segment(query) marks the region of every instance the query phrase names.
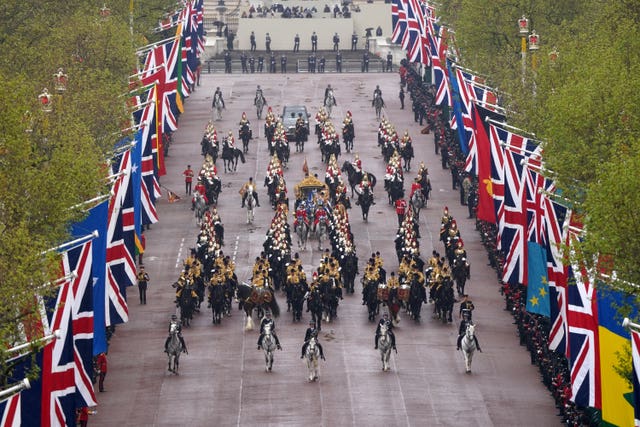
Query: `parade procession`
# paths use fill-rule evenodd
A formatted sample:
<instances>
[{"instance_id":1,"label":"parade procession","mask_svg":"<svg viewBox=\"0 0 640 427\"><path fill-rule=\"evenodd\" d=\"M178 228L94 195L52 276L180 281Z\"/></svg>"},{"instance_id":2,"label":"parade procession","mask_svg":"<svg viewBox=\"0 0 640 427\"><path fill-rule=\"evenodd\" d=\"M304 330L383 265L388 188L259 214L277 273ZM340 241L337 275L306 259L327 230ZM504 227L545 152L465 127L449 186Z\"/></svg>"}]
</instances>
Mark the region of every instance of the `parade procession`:
<instances>
[{"instance_id":1,"label":"parade procession","mask_svg":"<svg viewBox=\"0 0 640 427\"><path fill-rule=\"evenodd\" d=\"M535 17L537 26L563 41L565 51L541 55L541 39L526 16L503 7L515 29L493 23L501 34L518 34L507 58L477 73L479 58L466 58L471 47L480 50L465 19L476 20L468 5L461 20L452 3L359 1L340 4L238 4L237 11L205 0L184 0L168 8L158 21L147 21L145 12L154 2L97 8L72 2L78 13L42 10L75 26L67 35L56 28L42 40L65 42L46 54L25 46L26 31L3 23L8 62L20 63L8 43L21 43L33 59L35 86L46 81L26 106L19 102L27 87L0 62L11 83L1 93L17 107L6 109L5 138L0 140L0 176L6 179L0 204L0 286L3 317L0 394L0 427L54 425L271 425L388 426L505 425L640 426L640 336L635 263L619 248L636 248L630 215L635 177L635 108L617 84L602 96L621 103L599 116L571 96L568 74L581 73L586 59L550 18ZM568 6L553 11L577 29L588 14ZM564 103L573 103L590 112L590 133L578 136L578 115ZM611 59L617 70L637 67L634 43L626 46L627 60ZM630 23L614 1L600 12L585 6L595 18L606 13ZM516 74L498 90L496 68ZM460 23L459 33L444 25L441 17ZM60 62L53 70L39 70L54 57ZM340 51L340 40L351 40L351 51ZM616 207L601 207L603 193ZM39 32L33 32L33 44L42 47ZM12 1L7 10L22 18ZM116 85L126 94L110 95ZM149 34L139 28L158 25Z\"/></svg>"}]
</instances>

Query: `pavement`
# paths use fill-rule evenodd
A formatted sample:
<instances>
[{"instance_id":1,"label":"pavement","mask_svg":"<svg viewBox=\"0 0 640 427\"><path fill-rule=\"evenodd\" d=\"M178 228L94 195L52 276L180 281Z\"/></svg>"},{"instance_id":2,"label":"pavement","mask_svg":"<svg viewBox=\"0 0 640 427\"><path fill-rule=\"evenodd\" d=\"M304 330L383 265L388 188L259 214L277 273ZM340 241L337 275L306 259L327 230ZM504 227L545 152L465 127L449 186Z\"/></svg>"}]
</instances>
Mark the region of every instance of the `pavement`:
<instances>
[{"instance_id":1,"label":"pavement","mask_svg":"<svg viewBox=\"0 0 640 427\"><path fill-rule=\"evenodd\" d=\"M467 219L467 208L459 204L459 193L451 188L451 172L442 168L434 150L433 135L421 135L421 128L414 120L408 95L404 111L398 101L399 78L398 74L301 74L203 75L201 84L186 102L167 160L167 175L161 178L164 196L158 203L160 221L145 232L147 249L143 259L150 278L146 305L138 305L137 289L129 288L129 323L118 326L108 351L109 368L104 393L97 393L99 406L88 422L93 426L230 426L281 426L285 425L358 426L543 426L561 425L554 404L525 348L520 346L512 316L506 311L495 273L489 266L473 219ZM424 305L421 323L415 323L403 314L396 331L398 353L392 355L391 370L383 373L379 353L373 348L376 323L370 323L360 297L360 275L356 280L356 293L341 300L337 319L323 326L320 338L327 362L321 362L319 382L308 383L306 367L299 357L309 315L305 312L301 323L293 323L282 294L277 294L283 314L275 321L283 350L276 352L273 372L265 372L263 352L256 349L258 331L244 331L244 313L236 309L218 325L212 325L210 312L204 306L189 328L182 329L190 353L181 356L179 375L169 373L163 348L170 316L175 313L173 283L177 280L184 259L195 244L197 229L181 172L190 164L196 173L202 163L200 144L206 123L212 116L211 105L214 88L221 87L226 103L222 120L214 122L220 136L232 130L236 136L241 113L247 112L254 135L246 161L233 173L223 173L222 163L217 166L224 186L217 206L225 227L224 253L235 259L239 280L248 279L274 213L269 206L265 188L258 187L262 208L257 208L255 223L247 225L238 190L252 176L260 184L264 179L269 158L262 121L256 118L253 100L257 83L276 114L287 104L305 104L311 114L311 124L329 82L338 101L332 116L338 130L347 111L352 111L356 134L354 154L343 153L338 161L352 160L357 151L365 170L373 172L380 181L367 223L354 203L349 215L362 271L371 252L380 251L388 272L398 269L393 242L398 222L395 211L387 202L382 183L385 166L376 141L378 123L370 103L375 86L380 85L387 106L384 113L401 134L408 130L414 141L415 156L412 171L405 174L407 193L421 159L429 169L433 190L427 208L420 214L420 251L426 260L434 249L445 252L438 238L442 209L446 205L458 223L471 266L471 278L466 289L475 305L474 320L483 352L474 355L471 375L465 373L463 355L456 350L458 319L447 325L431 318L432 305ZM312 138L301 155L294 150L285 176L291 201L294 187L303 177L302 165L306 157L312 173L325 176L318 147ZM308 274L319 264L320 253L311 245L299 255ZM170 204L167 200L166 188L181 196L181 200Z\"/></svg>"}]
</instances>

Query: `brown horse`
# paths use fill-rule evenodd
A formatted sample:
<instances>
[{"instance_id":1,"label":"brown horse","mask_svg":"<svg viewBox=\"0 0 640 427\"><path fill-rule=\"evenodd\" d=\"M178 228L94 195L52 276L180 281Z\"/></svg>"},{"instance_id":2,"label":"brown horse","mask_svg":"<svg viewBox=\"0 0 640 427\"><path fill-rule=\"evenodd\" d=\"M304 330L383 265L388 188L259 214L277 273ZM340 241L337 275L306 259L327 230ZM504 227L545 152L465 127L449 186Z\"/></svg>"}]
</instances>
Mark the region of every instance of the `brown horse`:
<instances>
[{"instance_id":1,"label":"brown horse","mask_svg":"<svg viewBox=\"0 0 640 427\"><path fill-rule=\"evenodd\" d=\"M244 310L247 318L245 330L253 330L253 323L252 316L254 308L258 310L258 317L261 318L267 309L272 313L273 317L279 317L280 311L274 292L270 287L260 287L248 284L243 282L244 283L239 284L236 291L236 296Z\"/></svg>"}]
</instances>

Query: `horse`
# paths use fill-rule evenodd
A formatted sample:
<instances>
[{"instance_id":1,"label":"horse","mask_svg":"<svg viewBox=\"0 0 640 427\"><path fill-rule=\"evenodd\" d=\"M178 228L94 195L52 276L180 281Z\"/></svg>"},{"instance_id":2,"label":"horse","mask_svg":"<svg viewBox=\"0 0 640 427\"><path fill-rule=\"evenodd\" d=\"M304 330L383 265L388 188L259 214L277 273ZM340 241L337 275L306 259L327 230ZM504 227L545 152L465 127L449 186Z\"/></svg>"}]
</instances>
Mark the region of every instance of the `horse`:
<instances>
[{"instance_id":1,"label":"horse","mask_svg":"<svg viewBox=\"0 0 640 427\"><path fill-rule=\"evenodd\" d=\"M212 157L214 164L217 160L219 148L218 143L213 137L208 137L205 135L201 142L201 154L205 157L208 155Z\"/></svg>"},{"instance_id":2,"label":"horse","mask_svg":"<svg viewBox=\"0 0 640 427\"><path fill-rule=\"evenodd\" d=\"M379 308L379 303L377 295L377 287L375 283L363 283L363 289L364 299L367 307L368 313L368 319L370 322L374 322Z\"/></svg>"},{"instance_id":3,"label":"horse","mask_svg":"<svg viewBox=\"0 0 640 427\"><path fill-rule=\"evenodd\" d=\"M216 96L213 101L214 113L214 119L218 121L222 119L222 115L223 103L221 96L217 95Z\"/></svg>"},{"instance_id":4,"label":"horse","mask_svg":"<svg viewBox=\"0 0 640 427\"><path fill-rule=\"evenodd\" d=\"M343 283L347 293L354 293L355 278L358 273L358 259L355 253L350 253L342 256L340 260L341 272Z\"/></svg>"},{"instance_id":5,"label":"horse","mask_svg":"<svg viewBox=\"0 0 640 427\"><path fill-rule=\"evenodd\" d=\"M296 127L294 133L295 140L296 152L304 152L304 144L307 140L309 131L306 125L300 125L296 122Z\"/></svg>"},{"instance_id":6,"label":"horse","mask_svg":"<svg viewBox=\"0 0 640 427\"><path fill-rule=\"evenodd\" d=\"M302 216L297 216L297 223L295 227L295 231L298 238L298 247L301 249L306 250L306 244L308 236L309 230L309 226Z\"/></svg>"},{"instance_id":7,"label":"horse","mask_svg":"<svg viewBox=\"0 0 640 427\"><path fill-rule=\"evenodd\" d=\"M366 222L368 221L368 215L370 206L373 204L373 200L374 198L372 193L370 187L365 187L361 193L359 193L358 198L357 204L361 207L363 220Z\"/></svg>"},{"instance_id":8,"label":"horse","mask_svg":"<svg viewBox=\"0 0 640 427\"><path fill-rule=\"evenodd\" d=\"M422 304L426 301L426 290L422 284L416 280L412 280L410 287L409 293L408 308L411 316L415 322L420 322Z\"/></svg>"},{"instance_id":9,"label":"horse","mask_svg":"<svg viewBox=\"0 0 640 427\"><path fill-rule=\"evenodd\" d=\"M388 194L388 201L390 205L394 205L396 200L400 199L404 197L404 193L403 182L397 173L393 178L389 179L385 179L385 189Z\"/></svg>"},{"instance_id":10,"label":"horse","mask_svg":"<svg viewBox=\"0 0 640 427\"><path fill-rule=\"evenodd\" d=\"M290 154L290 148L287 140L278 140L275 144L275 152L282 165L283 168L286 168L289 160Z\"/></svg>"},{"instance_id":11,"label":"horse","mask_svg":"<svg viewBox=\"0 0 640 427\"><path fill-rule=\"evenodd\" d=\"M199 226L201 225L205 212L208 208L206 204L205 200L201 193L195 191L194 195L195 203L194 202L195 219L196 225Z\"/></svg>"},{"instance_id":12,"label":"horse","mask_svg":"<svg viewBox=\"0 0 640 427\"><path fill-rule=\"evenodd\" d=\"M376 93L373 100L373 105L375 109L376 114L376 118L379 120L381 118L382 110L385 106L384 102L381 96L377 93Z\"/></svg>"},{"instance_id":13,"label":"horse","mask_svg":"<svg viewBox=\"0 0 640 427\"><path fill-rule=\"evenodd\" d=\"M326 110L327 114L328 119L329 118L331 117L332 109L336 104L335 98L332 90L329 90L326 97L324 101L324 106Z\"/></svg>"},{"instance_id":14,"label":"horse","mask_svg":"<svg viewBox=\"0 0 640 427\"><path fill-rule=\"evenodd\" d=\"M180 354L183 352L183 347L181 342L178 336L178 324L172 322L170 328L170 337L169 342L167 346L168 362L168 370L174 374L178 375L179 363Z\"/></svg>"},{"instance_id":15,"label":"horse","mask_svg":"<svg viewBox=\"0 0 640 427\"><path fill-rule=\"evenodd\" d=\"M341 167L341 171L346 173L348 178L349 185L351 188L351 196L354 197L354 190L356 186L360 184L365 174L367 175L370 186L372 190L374 189L377 181L375 175L369 172L360 171L356 171L355 166L350 161L345 161Z\"/></svg>"},{"instance_id":16,"label":"horse","mask_svg":"<svg viewBox=\"0 0 640 427\"><path fill-rule=\"evenodd\" d=\"M243 145L243 152L244 154L248 153L249 149L249 142L252 138L252 132L248 123L244 122L241 126L238 133L239 137L242 141Z\"/></svg>"},{"instance_id":17,"label":"horse","mask_svg":"<svg viewBox=\"0 0 640 427\"><path fill-rule=\"evenodd\" d=\"M325 220L321 220L316 226L315 237L317 238L318 242L318 250L322 250L323 248L323 241L327 239L328 237L328 226L326 221Z\"/></svg>"},{"instance_id":18,"label":"horse","mask_svg":"<svg viewBox=\"0 0 640 427\"><path fill-rule=\"evenodd\" d=\"M240 160L243 164L246 162L243 151L230 144L226 138L223 143L222 157L224 165L224 172L235 172L237 167L238 161L238 157Z\"/></svg>"},{"instance_id":19,"label":"horse","mask_svg":"<svg viewBox=\"0 0 640 427\"><path fill-rule=\"evenodd\" d=\"M333 154L336 158L340 156L341 152L340 144L339 143L339 139L336 134L335 137L320 141L320 147L322 162L328 164Z\"/></svg>"},{"instance_id":20,"label":"horse","mask_svg":"<svg viewBox=\"0 0 640 427\"><path fill-rule=\"evenodd\" d=\"M310 291L307 297L307 309L311 312L312 320L314 321L316 330L321 330L322 313L323 309L322 297L319 291L317 290Z\"/></svg>"},{"instance_id":21,"label":"horse","mask_svg":"<svg viewBox=\"0 0 640 427\"><path fill-rule=\"evenodd\" d=\"M435 305L436 315L442 322L444 324L452 322L452 317L453 307L455 300L451 279L445 278L442 283L436 291L435 298Z\"/></svg>"},{"instance_id":22,"label":"horse","mask_svg":"<svg viewBox=\"0 0 640 427\"><path fill-rule=\"evenodd\" d=\"M326 282L321 284L321 291L323 306L324 316L325 322L331 322L337 315L337 311L339 303L338 294L339 289L335 279L331 278Z\"/></svg>"},{"instance_id":23,"label":"horse","mask_svg":"<svg viewBox=\"0 0 640 427\"><path fill-rule=\"evenodd\" d=\"M205 191L208 205L217 205L217 200L222 188L221 179L216 175L212 178L207 176L204 180Z\"/></svg>"},{"instance_id":24,"label":"horse","mask_svg":"<svg viewBox=\"0 0 640 427\"><path fill-rule=\"evenodd\" d=\"M320 351L317 346L317 342L316 337L312 336L309 341L305 353L305 359L307 364L308 372L309 376L308 377L309 382L315 381L319 379L319 365Z\"/></svg>"},{"instance_id":25,"label":"horse","mask_svg":"<svg viewBox=\"0 0 640 427\"><path fill-rule=\"evenodd\" d=\"M292 310L293 322L300 321L302 316L304 300L304 296L305 292L302 284L298 283L291 286L290 297L290 301Z\"/></svg>"},{"instance_id":26,"label":"horse","mask_svg":"<svg viewBox=\"0 0 640 427\"><path fill-rule=\"evenodd\" d=\"M470 267L466 259L463 255L457 255L454 259L452 270L452 276L456 283L456 288L458 295L463 295L465 291L466 280L470 278Z\"/></svg>"},{"instance_id":27,"label":"horse","mask_svg":"<svg viewBox=\"0 0 640 427\"><path fill-rule=\"evenodd\" d=\"M253 186L249 186L246 191L247 191L245 203L247 211L247 224L252 224L254 219L254 209L256 205L256 201L254 195L254 190Z\"/></svg>"},{"instance_id":28,"label":"horse","mask_svg":"<svg viewBox=\"0 0 640 427\"><path fill-rule=\"evenodd\" d=\"M404 169L406 171L410 171L410 166L411 160L414 156L414 152L413 148L412 143L411 141L408 141L400 148L399 153L402 158L403 159L405 164Z\"/></svg>"},{"instance_id":29,"label":"horse","mask_svg":"<svg viewBox=\"0 0 640 427\"><path fill-rule=\"evenodd\" d=\"M193 312L195 308L197 299L193 297L192 292L194 290L192 285L188 283L184 288L181 293L178 301L178 305L180 308L180 319L182 323L186 327L190 326L190 322L193 317Z\"/></svg>"},{"instance_id":30,"label":"horse","mask_svg":"<svg viewBox=\"0 0 640 427\"><path fill-rule=\"evenodd\" d=\"M256 108L257 118L261 119L262 114L264 106L266 105L266 101L264 97L265 96L260 95L256 100L255 104Z\"/></svg>"},{"instance_id":31,"label":"horse","mask_svg":"<svg viewBox=\"0 0 640 427\"><path fill-rule=\"evenodd\" d=\"M384 325L380 325L380 332L378 340L378 348L380 352L382 364L382 370L386 372L390 369L389 363L390 359L392 343L388 333L388 330L387 326L383 324Z\"/></svg>"},{"instance_id":32,"label":"horse","mask_svg":"<svg viewBox=\"0 0 640 427\"><path fill-rule=\"evenodd\" d=\"M475 326L472 322L467 323L465 334L462 339L461 344L462 351L464 356L466 373L469 374L471 373L471 366L473 355L476 349L475 334Z\"/></svg>"},{"instance_id":33,"label":"horse","mask_svg":"<svg viewBox=\"0 0 640 427\"><path fill-rule=\"evenodd\" d=\"M342 130L343 140L345 147L346 152L349 153L353 150L353 146L355 135L354 127L353 122L348 122L350 123L345 124Z\"/></svg>"},{"instance_id":34,"label":"horse","mask_svg":"<svg viewBox=\"0 0 640 427\"><path fill-rule=\"evenodd\" d=\"M212 324L220 324L222 319L225 312L225 286L220 284L216 285L209 285L209 301L212 311Z\"/></svg>"},{"instance_id":35,"label":"horse","mask_svg":"<svg viewBox=\"0 0 640 427\"><path fill-rule=\"evenodd\" d=\"M415 213L416 219L420 220L419 219L420 209L425 208L427 203L422 191L414 191L410 199L410 203L413 211Z\"/></svg>"},{"instance_id":36,"label":"horse","mask_svg":"<svg viewBox=\"0 0 640 427\"><path fill-rule=\"evenodd\" d=\"M280 309L273 290L268 287L256 287L243 282L236 287L236 298L240 301L245 313L247 319L246 321L245 330L253 330L253 324L252 315L254 308L264 311L269 310L276 319L280 314Z\"/></svg>"},{"instance_id":37,"label":"horse","mask_svg":"<svg viewBox=\"0 0 640 427\"><path fill-rule=\"evenodd\" d=\"M271 332L271 324L266 324L263 330L262 348L264 352L265 358L265 370L270 373L272 370L275 348L276 350L276 343L274 338Z\"/></svg>"}]
</instances>

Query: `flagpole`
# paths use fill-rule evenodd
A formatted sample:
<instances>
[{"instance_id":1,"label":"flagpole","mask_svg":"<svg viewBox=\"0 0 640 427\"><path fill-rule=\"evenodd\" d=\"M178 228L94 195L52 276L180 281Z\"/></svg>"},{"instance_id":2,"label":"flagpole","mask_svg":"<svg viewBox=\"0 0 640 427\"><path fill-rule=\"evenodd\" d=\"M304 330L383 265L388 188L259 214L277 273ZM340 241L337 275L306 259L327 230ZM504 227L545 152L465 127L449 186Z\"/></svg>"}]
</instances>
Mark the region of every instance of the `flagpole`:
<instances>
[{"instance_id":1,"label":"flagpole","mask_svg":"<svg viewBox=\"0 0 640 427\"><path fill-rule=\"evenodd\" d=\"M75 247L81 244L98 237L99 235L98 231L94 230L93 232L89 234L79 238L62 244L56 247L51 248L45 251L41 252L41 256L49 252L62 250L63 248L70 247L70 248Z\"/></svg>"},{"instance_id":2,"label":"flagpole","mask_svg":"<svg viewBox=\"0 0 640 427\"><path fill-rule=\"evenodd\" d=\"M38 339L23 343L9 349L5 350L5 353L14 353L26 348L34 346L41 343L50 341L54 339L60 339L61 335L61 331L58 329L52 332L53 333ZM3 390L5 391L0 392L0 397L3 395L1 394L7 390Z\"/></svg>"},{"instance_id":3,"label":"flagpole","mask_svg":"<svg viewBox=\"0 0 640 427\"><path fill-rule=\"evenodd\" d=\"M536 134L510 125L505 122L500 122L489 117L485 117L485 121L492 123L496 125L501 126L520 132L524 133L537 139Z\"/></svg>"},{"instance_id":4,"label":"flagpole","mask_svg":"<svg viewBox=\"0 0 640 427\"><path fill-rule=\"evenodd\" d=\"M640 332L640 324L635 323L630 320L629 318L625 317L622 323L622 327L628 330L632 329L637 332Z\"/></svg>"},{"instance_id":5,"label":"flagpole","mask_svg":"<svg viewBox=\"0 0 640 427\"><path fill-rule=\"evenodd\" d=\"M153 49L158 46L169 42L175 40L175 36L173 36L154 43L153 43L143 46L136 51L136 55L140 56L141 55L147 51Z\"/></svg>"},{"instance_id":6,"label":"flagpole","mask_svg":"<svg viewBox=\"0 0 640 427\"><path fill-rule=\"evenodd\" d=\"M28 379L29 378L24 378L21 382L7 389L0 391L0 400L2 400L7 396L11 396L20 392L24 390L32 388L31 387L31 385Z\"/></svg>"},{"instance_id":7,"label":"flagpole","mask_svg":"<svg viewBox=\"0 0 640 427\"><path fill-rule=\"evenodd\" d=\"M73 206L69 209L74 209L82 207L86 205L94 203L101 202L109 198L111 196L109 195L101 195L96 197L80 203Z\"/></svg>"}]
</instances>

